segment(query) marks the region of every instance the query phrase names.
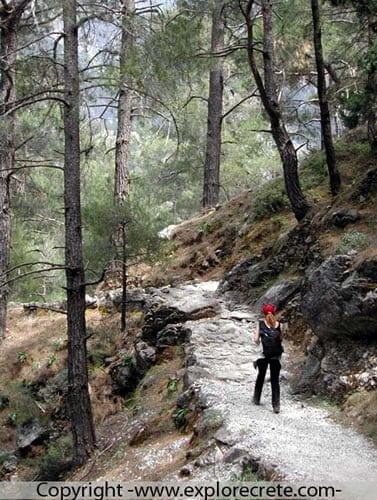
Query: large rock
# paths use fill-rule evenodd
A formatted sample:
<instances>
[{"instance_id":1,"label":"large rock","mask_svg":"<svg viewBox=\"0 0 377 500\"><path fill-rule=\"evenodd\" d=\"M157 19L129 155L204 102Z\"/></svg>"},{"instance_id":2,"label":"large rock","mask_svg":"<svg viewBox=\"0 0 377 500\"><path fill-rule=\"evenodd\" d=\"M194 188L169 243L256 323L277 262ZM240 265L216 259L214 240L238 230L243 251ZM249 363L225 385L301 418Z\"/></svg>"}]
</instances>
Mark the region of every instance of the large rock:
<instances>
[{"instance_id":1,"label":"large rock","mask_svg":"<svg viewBox=\"0 0 377 500\"><path fill-rule=\"evenodd\" d=\"M343 228L347 226L348 224L357 222L360 218L360 214L358 210L351 208L345 208L337 210L333 213L331 219L333 224L337 227Z\"/></svg>"},{"instance_id":2,"label":"large rock","mask_svg":"<svg viewBox=\"0 0 377 500\"><path fill-rule=\"evenodd\" d=\"M16 444L16 448L21 451L30 446L44 441L48 437L50 432L48 428L41 425L40 421L36 418L23 424L17 428Z\"/></svg>"},{"instance_id":3,"label":"large rock","mask_svg":"<svg viewBox=\"0 0 377 500\"><path fill-rule=\"evenodd\" d=\"M302 287L302 314L316 335L322 339L346 336L377 339L377 292L376 288L377 276L377 263L375 259L366 260L355 268L352 267L352 258L348 256L338 255L329 258L306 277Z\"/></svg>"},{"instance_id":4,"label":"large rock","mask_svg":"<svg viewBox=\"0 0 377 500\"><path fill-rule=\"evenodd\" d=\"M149 311L145 316L144 325L142 331L142 338L143 340L152 344L155 344L157 340L157 334L162 330L168 325L184 322L187 318L185 313L181 311L174 307L163 305L157 309Z\"/></svg>"},{"instance_id":5,"label":"large rock","mask_svg":"<svg viewBox=\"0 0 377 500\"><path fill-rule=\"evenodd\" d=\"M288 268L294 264L296 269L303 270L307 268L311 265L317 265L322 261L322 257L319 245L316 239L316 228L311 218L307 217L284 236L270 246L265 248L261 255L253 256L239 263L225 275L224 279L219 287L219 291L228 295L233 293L238 300L245 300L253 303L260 293L258 288L265 285L266 281L271 281Z\"/></svg>"},{"instance_id":6,"label":"large rock","mask_svg":"<svg viewBox=\"0 0 377 500\"><path fill-rule=\"evenodd\" d=\"M137 385L140 379L140 376L136 369L134 358L130 358L128 362L122 361L112 366L110 370L110 374L113 384L113 390L114 394L122 395L123 396L129 394Z\"/></svg>"},{"instance_id":7,"label":"large rock","mask_svg":"<svg viewBox=\"0 0 377 500\"><path fill-rule=\"evenodd\" d=\"M191 331L190 329L181 324L174 325L169 325L167 326L157 334L156 347L160 351L169 346L175 346L180 345L186 342L189 338Z\"/></svg>"},{"instance_id":8,"label":"large rock","mask_svg":"<svg viewBox=\"0 0 377 500\"><path fill-rule=\"evenodd\" d=\"M127 288L126 303L127 310L139 310L143 311L149 307L150 294L146 293L143 288ZM107 291L99 296L97 300L98 307L100 307L110 312L116 311L120 311L121 309L123 291L122 288L119 288Z\"/></svg>"},{"instance_id":9,"label":"large rock","mask_svg":"<svg viewBox=\"0 0 377 500\"><path fill-rule=\"evenodd\" d=\"M135 355L135 363L136 371L141 378L151 366L155 363L156 357L156 349L152 346L149 345L141 339L137 338L134 343Z\"/></svg>"},{"instance_id":10,"label":"large rock","mask_svg":"<svg viewBox=\"0 0 377 500\"><path fill-rule=\"evenodd\" d=\"M361 202L369 199L374 194L377 192L377 168L372 168L374 169L369 170L364 178L358 187L355 191L353 195L353 199Z\"/></svg>"},{"instance_id":11,"label":"large rock","mask_svg":"<svg viewBox=\"0 0 377 500\"><path fill-rule=\"evenodd\" d=\"M299 291L302 280L300 279L289 279L285 280L281 280L276 283L261 297L256 302L252 308L257 312L259 312L263 305L267 303L271 303L275 305L278 309L282 309L293 296Z\"/></svg>"},{"instance_id":12,"label":"large rock","mask_svg":"<svg viewBox=\"0 0 377 500\"><path fill-rule=\"evenodd\" d=\"M187 284L171 288L167 287L163 288L159 291L155 291L151 299L153 303L145 316L144 325L142 331L142 339L150 344L155 345L159 332L169 325L180 324L187 321L208 318L218 315L221 311L221 307L211 292L217 287L217 282L209 282L199 285L192 284Z\"/></svg>"}]
</instances>

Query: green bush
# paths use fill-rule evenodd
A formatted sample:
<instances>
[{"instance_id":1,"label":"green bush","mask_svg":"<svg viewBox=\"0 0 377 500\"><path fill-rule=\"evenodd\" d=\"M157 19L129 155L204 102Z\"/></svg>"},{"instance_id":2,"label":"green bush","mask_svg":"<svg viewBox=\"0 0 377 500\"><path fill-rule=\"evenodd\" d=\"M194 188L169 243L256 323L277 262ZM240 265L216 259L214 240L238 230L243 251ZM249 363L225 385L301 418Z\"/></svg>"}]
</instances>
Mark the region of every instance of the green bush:
<instances>
[{"instance_id":1,"label":"green bush","mask_svg":"<svg viewBox=\"0 0 377 500\"><path fill-rule=\"evenodd\" d=\"M327 165L324 152L322 151L318 151L306 159L302 164L300 171L300 177L302 189L305 191L316 187L322 183L326 179L327 175Z\"/></svg>"},{"instance_id":2,"label":"green bush","mask_svg":"<svg viewBox=\"0 0 377 500\"><path fill-rule=\"evenodd\" d=\"M70 435L63 436L50 444L46 452L40 460L37 481L57 481L63 478L64 474L71 468L71 459L73 448L72 439Z\"/></svg>"},{"instance_id":3,"label":"green bush","mask_svg":"<svg viewBox=\"0 0 377 500\"><path fill-rule=\"evenodd\" d=\"M8 385L7 390L9 393L9 407L8 424L14 426L22 425L31 419L39 416L39 411L35 402L28 389L23 385L15 382Z\"/></svg>"},{"instance_id":4,"label":"green bush","mask_svg":"<svg viewBox=\"0 0 377 500\"><path fill-rule=\"evenodd\" d=\"M260 189L256 195L253 204L253 209L256 220L271 216L272 214L277 213L289 208L289 202L285 190L283 180L282 178L278 178L264 184Z\"/></svg>"},{"instance_id":5,"label":"green bush","mask_svg":"<svg viewBox=\"0 0 377 500\"><path fill-rule=\"evenodd\" d=\"M365 249L369 244L369 238L367 234L361 232L355 231L347 231L342 237L341 242L338 248L338 253L345 253L349 252L353 250L358 251Z\"/></svg>"}]
</instances>

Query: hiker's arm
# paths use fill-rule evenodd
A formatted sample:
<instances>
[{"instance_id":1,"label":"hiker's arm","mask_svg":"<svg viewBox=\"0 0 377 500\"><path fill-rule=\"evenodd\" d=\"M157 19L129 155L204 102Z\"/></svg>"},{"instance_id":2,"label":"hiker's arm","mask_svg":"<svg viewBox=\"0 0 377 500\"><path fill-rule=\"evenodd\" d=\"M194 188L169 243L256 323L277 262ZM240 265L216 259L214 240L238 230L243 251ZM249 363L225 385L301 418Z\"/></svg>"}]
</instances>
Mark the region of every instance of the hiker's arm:
<instances>
[{"instance_id":1,"label":"hiker's arm","mask_svg":"<svg viewBox=\"0 0 377 500\"><path fill-rule=\"evenodd\" d=\"M254 336L254 342L257 344L261 343L260 342L260 333L259 324L258 322Z\"/></svg>"}]
</instances>

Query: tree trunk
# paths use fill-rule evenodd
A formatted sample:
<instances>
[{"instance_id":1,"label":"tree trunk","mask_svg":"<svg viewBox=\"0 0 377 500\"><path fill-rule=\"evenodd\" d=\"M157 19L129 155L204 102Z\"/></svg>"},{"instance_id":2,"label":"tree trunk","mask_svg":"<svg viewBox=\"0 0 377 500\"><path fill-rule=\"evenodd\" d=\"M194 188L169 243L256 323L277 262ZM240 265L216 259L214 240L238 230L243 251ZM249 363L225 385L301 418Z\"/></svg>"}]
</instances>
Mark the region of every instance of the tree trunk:
<instances>
[{"instance_id":1,"label":"tree trunk","mask_svg":"<svg viewBox=\"0 0 377 500\"><path fill-rule=\"evenodd\" d=\"M318 92L321 120L321 124L322 138L326 154L330 183L331 192L333 196L339 193L341 182L340 174L337 167L335 150L332 137L330 111L327 97L327 93L325 73L325 66L323 57L322 40L320 14L319 0L311 0L312 15L313 23L313 37L317 70Z\"/></svg>"},{"instance_id":2,"label":"tree trunk","mask_svg":"<svg viewBox=\"0 0 377 500\"><path fill-rule=\"evenodd\" d=\"M272 134L280 155L283 166L286 191L293 211L298 222L304 218L310 208L305 198L300 186L298 174L298 163L296 151L290 138L285 124L277 97L275 72L274 67L274 46L273 23L273 0L262 0L262 8L264 35L263 46L264 76L264 82L259 72L255 56L254 45L253 22L251 15L254 1L250 0L248 3L247 9L244 13L247 26L248 36L247 46L249 63L257 86L260 94L261 100L270 121Z\"/></svg>"},{"instance_id":3,"label":"tree trunk","mask_svg":"<svg viewBox=\"0 0 377 500\"><path fill-rule=\"evenodd\" d=\"M122 292L121 315L121 330L123 333L126 329L127 295L127 255L126 234L127 236L126 229L126 223L123 223L122 226Z\"/></svg>"},{"instance_id":4,"label":"tree trunk","mask_svg":"<svg viewBox=\"0 0 377 500\"><path fill-rule=\"evenodd\" d=\"M114 193L115 199L118 204L123 204L129 193L130 182L129 171L130 144L131 132L132 97L132 92L129 88L130 84L130 80L127 69L128 58L133 44L133 19L135 15L135 0L124 0L122 11L122 28L120 58L120 82L118 106L118 118L115 157L115 180Z\"/></svg>"},{"instance_id":5,"label":"tree trunk","mask_svg":"<svg viewBox=\"0 0 377 500\"><path fill-rule=\"evenodd\" d=\"M15 160L15 147L14 143L15 127L15 118L11 112L12 104L16 98L16 74L14 67L16 56L18 26L24 11L31 0L23 0L10 6L2 5L0 9L0 123L1 130L0 137L0 343L3 339L6 331L7 305L8 299L7 273L9 266L11 231L10 200L10 179Z\"/></svg>"},{"instance_id":6,"label":"tree trunk","mask_svg":"<svg viewBox=\"0 0 377 500\"><path fill-rule=\"evenodd\" d=\"M377 134L376 117L376 113L371 105L370 111L367 118L367 124L368 138L373 156L377 158ZM370 94L374 96L377 85L377 66L375 62L371 61L368 71L367 83L367 87ZM368 42L369 50L372 50L375 40L375 32L373 28L375 23L370 14L368 17Z\"/></svg>"},{"instance_id":7,"label":"tree trunk","mask_svg":"<svg viewBox=\"0 0 377 500\"><path fill-rule=\"evenodd\" d=\"M222 121L223 99L223 57L214 56L211 69L209 83L208 112L206 154L204 168L204 175L203 196L202 205L204 209L210 208L216 206L219 200L220 174L221 138ZM224 22L222 18L223 2L216 2L212 14L211 54L220 53L224 47Z\"/></svg>"},{"instance_id":8,"label":"tree trunk","mask_svg":"<svg viewBox=\"0 0 377 500\"><path fill-rule=\"evenodd\" d=\"M13 22L7 22L6 16L1 16L2 24L1 30L0 51L1 76L0 85L1 134L0 135L0 277L0 281L4 283L7 281L7 272L9 268L10 238L10 227L11 223L10 214L10 175L14 165L15 153L14 140L15 124L13 114L3 116L9 109L10 103L15 100L16 96L15 85L15 73L13 70L15 58L15 52L17 41L16 28ZM5 337L6 325L8 292L8 288L5 283L0 289L0 341Z\"/></svg>"},{"instance_id":9,"label":"tree trunk","mask_svg":"<svg viewBox=\"0 0 377 500\"><path fill-rule=\"evenodd\" d=\"M64 111L65 151L64 180L65 222L65 254L67 289L68 362L68 378L70 411L74 446L74 464L79 465L84 464L92 453L95 443L95 435L88 386L88 376L86 342L85 305L85 281L82 252L81 207L80 198L80 145L79 122L79 92L78 44L77 7L76 0L65 0L63 4L64 30L64 65L65 97L66 103Z\"/></svg>"}]
</instances>

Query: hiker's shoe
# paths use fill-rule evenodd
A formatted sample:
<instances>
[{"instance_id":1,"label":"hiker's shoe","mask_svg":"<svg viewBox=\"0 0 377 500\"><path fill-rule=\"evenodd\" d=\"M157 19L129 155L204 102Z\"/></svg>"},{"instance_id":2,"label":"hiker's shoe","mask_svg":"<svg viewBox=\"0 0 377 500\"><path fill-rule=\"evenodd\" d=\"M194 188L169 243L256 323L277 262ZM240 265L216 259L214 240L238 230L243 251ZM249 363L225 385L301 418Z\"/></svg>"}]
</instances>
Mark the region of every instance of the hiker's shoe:
<instances>
[{"instance_id":1,"label":"hiker's shoe","mask_svg":"<svg viewBox=\"0 0 377 500\"><path fill-rule=\"evenodd\" d=\"M280 413L280 406L277 406L273 407L273 412L277 414Z\"/></svg>"},{"instance_id":2,"label":"hiker's shoe","mask_svg":"<svg viewBox=\"0 0 377 500\"><path fill-rule=\"evenodd\" d=\"M253 397L253 404L256 405L260 405L260 402L257 398Z\"/></svg>"}]
</instances>

